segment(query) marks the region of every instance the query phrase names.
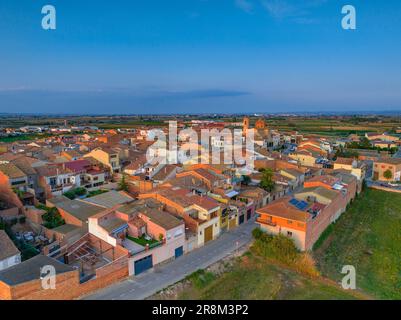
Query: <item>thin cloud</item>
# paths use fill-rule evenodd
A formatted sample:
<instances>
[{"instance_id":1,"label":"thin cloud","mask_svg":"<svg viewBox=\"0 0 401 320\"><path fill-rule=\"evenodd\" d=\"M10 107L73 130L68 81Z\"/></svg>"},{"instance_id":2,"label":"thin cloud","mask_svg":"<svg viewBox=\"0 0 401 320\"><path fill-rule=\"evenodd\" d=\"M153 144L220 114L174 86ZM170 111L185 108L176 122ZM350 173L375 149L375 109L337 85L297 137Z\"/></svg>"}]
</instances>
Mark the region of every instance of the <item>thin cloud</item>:
<instances>
[{"instance_id":1,"label":"thin cloud","mask_svg":"<svg viewBox=\"0 0 401 320\"><path fill-rule=\"evenodd\" d=\"M253 10L254 6L252 2L248 0L235 0L235 5L240 9L249 14L253 13Z\"/></svg>"},{"instance_id":2,"label":"thin cloud","mask_svg":"<svg viewBox=\"0 0 401 320\"><path fill-rule=\"evenodd\" d=\"M311 18L312 10L325 4L329 0L260 0L261 5L265 8L270 15L276 19L280 20L287 19L291 19L293 22L301 24L307 24L316 23L318 20Z\"/></svg>"},{"instance_id":3,"label":"thin cloud","mask_svg":"<svg viewBox=\"0 0 401 320\"><path fill-rule=\"evenodd\" d=\"M19 86L21 87L3 87L5 88L0 87L0 92L9 92L20 91L24 91L29 90L29 88L24 86Z\"/></svg>"},{"instance_id":4,"label":"thin cloud","mask_svg":"<svg viewBox=\"0 0 401 320\"><path fill-rule=\"evenodd\" d=\"M288 17L299 15L300 13L299 11L300 9L282 0L264 0L262 1L261 2L262 6L269 12L269 14L275 18L282 19Z\"/></svg>"}]
</instances>

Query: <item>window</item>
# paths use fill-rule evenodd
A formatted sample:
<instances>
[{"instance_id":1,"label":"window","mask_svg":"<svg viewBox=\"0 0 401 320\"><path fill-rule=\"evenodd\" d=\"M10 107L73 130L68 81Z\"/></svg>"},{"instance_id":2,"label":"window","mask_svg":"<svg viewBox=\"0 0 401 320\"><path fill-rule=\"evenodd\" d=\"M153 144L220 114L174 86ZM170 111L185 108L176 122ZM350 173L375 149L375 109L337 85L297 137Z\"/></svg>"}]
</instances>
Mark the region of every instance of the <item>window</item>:
<instances>
[{"instance_id":1,"label":"window","mask_svg":"<svg viewBox=\"0 0 401 320\"><path fill-rule=\"evenodd\" d=\"M287 236L292 237L293 233L289 231L287 231Z\"/></svg>"}]
</instances>

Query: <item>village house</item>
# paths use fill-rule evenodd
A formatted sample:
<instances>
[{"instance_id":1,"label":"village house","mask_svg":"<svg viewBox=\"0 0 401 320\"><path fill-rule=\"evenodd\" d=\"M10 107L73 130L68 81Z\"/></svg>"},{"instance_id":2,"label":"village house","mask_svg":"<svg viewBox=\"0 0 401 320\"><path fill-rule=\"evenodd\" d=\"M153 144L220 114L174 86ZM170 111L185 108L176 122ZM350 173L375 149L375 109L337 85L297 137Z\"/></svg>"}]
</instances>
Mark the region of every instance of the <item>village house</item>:
<instances>
[{"instance_id":1,"label":"village house","mask_svg":"<svg viewBox=\"0 0 401 320\"><path fill-rule=\"evenodd\" d=\"M150 191L150 192L138 195L140 199L153 198L165 204L165 210L178 217L181 217L185 221L185 225L188 238L190 238L187 244L187 251L191 251L191 250L204 245L205 243L214 239L220 234L220 226L221 208L218 202L206 196L200 196L189 190L176 187L161 187Z\"/></svg>"},{"instance_id":2,"label":"village house","mask_svg":"<svg viewBox=\"0 0 401 320\"><path fill-rule=\"evenodd\" d=\"M381 158L374 161L373 170L373 179L381 181L401 181L401 158Z\"/></svg>"},{"instance_id":3,"label":"village house","mask_svg":"<svg viewBox=\"0 0 401 320\"><path fill-rule=\"evenodd\" d=\"M17 248L4 230L0 230L0 271L8 268L18 264L21 262L21 256L20 252Z\"/></svg>"},{"instance_id":4,"label":"village house","mask_svg":"<svg viewBox=\"0 0 401 320\"><path fill-rule=\"evenodd\" d=\"M322 165L318 163L320 158L322 160L322 156L321 151L315 150L311 150L311 148L304 148L300 150L298 150L289 154L289 157L297 162L300 166L313 167L322 167Z\"/></svg>"},{"instance_id":5,"label":"village house","mask_svg":"<svg viewBox=\"0 0 401 320\"><path fill-rule=\"evenodd\" d=\"M100 213L94 216L89 218L89 232L110 244L114 246L120 245L127 249L130 253L129 268L129 274L137 275L145 271L162 262L180 257L184 253L185 241L185 225L183 220L178 219L171 214L163 210L164 205L153 199L142 199Z\"/></svg>"},{"instance_id":6,"label":"village house","mask_svg":"<svg viewBox=\"0 0 401 320\"><path fill-rule=\"evenodd\" d=\"M56 260L43 255L39 255L32 258L7 269L0 271L0 300L37 299L70 299L74 296L69 295L73 287L79 286L79 273L77 269L66 265ZM44 290L42 286L42 277L48 273L40 270L47 266L53 267L56 273L57 284L54 290Z\"/></svg>"},{"instance_id":7,"label":"village house","mask_svg":"<svg viewBox=\"0 0 401 320\"><path fill-rule=\"evenodd\" d=\"M259 215L257 222L263 230L271 234L283 234L293 239L296 246L301 250L311 250L314 244L325 229L332 223L338 219L341 214L345 211L348 204L355 197L356 189L356 178L350 175L337 177L325 176L313 178L305 182L304 189L290 196L285 196L256 211Z\"/></svg>"},{"instance_id":8,"label":"village house","mask_svg":"<svg viewBox=\"0 0 401 320\"><path fill-rule=\"evenodd\" d=\"M7 162L5 163L1 163L0 166L0 183L8 185L12 188L18 189L19 190L23 192L27 191L28 182L28 178L26 174L15 165L13 163Z\"/></svg>"},{"instance_id":9,"label":"village house","mask_svg":"<svg viewBox=\"0 0 401 320\"><path fill-rule=\"evenodd\" d=\"M116 149L112 147L108 147L104 146L106 147L99 147L95 149L84 155L85 159L87 157L92 157L106 166L110 169L111 173L117 173L121 171L121 166L120 159L119 150Z\"/></svg>"},{"instance_id":10,"label":"village house","mask_svg":"<svg viewBox=\"0 0 401 320\"><path fill-rule=\"evenodd\" d=\"M398 136L392 135L385 133L366 133L365 136L368 140L373 141L379 140L389 142L395 142L401 139Z\"/></svg>"},{"instance_id":11,"label":"village house","mask_svg":"<svg viewBox=\"0 0 401 320\"><path fill-rule=\"evenodd\" d=\"M333 168L334 170L339 169L343 169L348 171L353 175L360 181L365 179L366 173L366 164L361 161L355 160L357 159L347 158L337 157L333 164Z\"/></svg>"},{"instance_id":12,"label":"village house","mask_svg":"<svg viewBox=\"0 0 401 320\"><path fill-rule=\"evenodd\" d=\"M41 188L43 188L46 200L54 195L60 195L71 189L74 185L79 186L80 184L80 173L75 173L68 169L64 166L59 164L51 164L35 168L38 175L38 183Z\"/></svg>"}]
</instances>

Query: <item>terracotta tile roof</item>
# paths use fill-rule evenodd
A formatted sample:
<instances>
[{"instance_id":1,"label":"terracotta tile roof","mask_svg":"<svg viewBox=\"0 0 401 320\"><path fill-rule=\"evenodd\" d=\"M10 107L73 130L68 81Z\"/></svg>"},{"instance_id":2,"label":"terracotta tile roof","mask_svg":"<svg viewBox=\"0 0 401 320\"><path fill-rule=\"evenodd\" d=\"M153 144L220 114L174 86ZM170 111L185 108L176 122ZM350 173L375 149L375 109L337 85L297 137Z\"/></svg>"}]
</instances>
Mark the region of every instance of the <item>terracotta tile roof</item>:
<instances>
[{"instance_id":1,"label":"terracotta tile roof","mask_svg":"<svg viewBox=\"0 0 401 320\"><path fill-rule=\"evenodd\" d=\"M86 170L91 164L88 160L84 159L80 160L72 161L64 163L65 168L66 168L72 171L73 172L77 173L86 171Z\"/></svg>"},{"instance_id":2,"label":"terracotta tile roof","mask_svg":"<svg viewBox=\"0 0 401 320\"><path fill-rule=\"evenodd\" d=\"M67 174L72 172L72 171L66 168L64 168L62 164L50 164L52 165L47 165L39 167L36 167L35 169L38 174L38 175L48 177L54 176L62 174Z\"/></svg>"},{"instance_id":3,"label":"terracotta tile roof","mask_svg":"<svg viewBox=\"0 0 401 320\"><path fill-rule=\"evenodd\" d=\"M332 186L336 183L340 182L340 179L331 175L322 175L320 176L316 176L311 178L306 181L306 183L313 182L320 182L329 186Z\"/></svg>"},{"instance_id":4,"label":"terracotta tile roof","mask_svg":"<svg viewBox=\"0 0 401 320\"><path fill-rule=\"evenodd\" d=\"M19 254L20 252L14 244L12 240L8 237L7 233L3 230L0 230L0 261L1 261L8 258L13 256Z\"/></svg>"},{"instance_id":5,"label":"terracotta tile roof","mask_svg":"<svg viewBox=\"0 0 401 320\"><path fill-rule=\"evenodd\" d=\"M173 188L160 187L162 188L157 188L151 191L151 193L156 193L174 202L184 208L190 207L195 204L209 211L217 207L219 207L219 203L209 197L205 196L201 196L194 194L187 189L182 189L177 187Z\"/></svg>"},{"instance_id":6,"label":"terracotta tile roof","mask_svg":"<svg viewBox=\"0 0 401 320\"><path fill-rule=\"evenodd\" d=\"M35 175L37 174L35 170L31 165L35 163L39 161L38 160L31 158L23 156L24 157L20 157L12 161L13 165L14 164L22 171L27 175Z\"/></svg>"},{"instance_id":7,"label":"terracotta tile roof","mask_svg":"<svg viewBox=\"0 0 401 320\"><path fill-rule=\"evenodd\" d=\"M164 181L177 167L176 165L175 165L170 164L166 165L161 169L154 175L153 174L152 180L160 181Z\"/></svg>"},{"instance_id":8,"label":"terracotta tile roof","mask_svg":"<svg viewBox=\"0 0 401 320\"><path fill-rule=\"evenodd\" d=\"M26 177L26 174L15 165L12 163L3 163L5 164L0 164L0 171L2 172L11 179L21 178Z\"/></svg>"},{"instance_id":9,"label":"terracotta tile roof","mask_svg":"<svg viewBox=\"0 0 401 320\"><path fill-rule=\"evenodd\" d=\"M337 198L339 194L339 192L334 190L318 186L319 187L315 187L305 188L299 192L297 192L295 196L298 194L300 195L306 193L310 193L318 195L323 197L331 201Z\"/></svg>"},{"instance_id":10,"label":"terracotta tile roof","mask_svg":"<svg viewBox=\"0 0 401 320\"><path fill-rule=\"evenodd\" d=\"M258 197L263 197L269 194L268 193L268 192L261 188L257 187L243 187L240 192L240 196L253 198Z\"/></svg>"},{"instance_id":11,"label":"terracotta tile roof","mask_svg":"<svg viewBox=\"0 0 401 320\"><path fill-rule=\"evenodd\" d=\"M219 207L219 203L209 197L203 196L193 195L191 196L190 197L190 201L191 200L193 204L197 205L209 211Z\"/></svg>"},{"instance_id":12,"label":"terracotta tile roof","mask_svg":"<svg viewBox=\"0 0 401 320\"><path fill-rule=\"evenodd\" d=\"M279 217L286 219L298 221L303 222L307 222L310 217L310 213L298 209L289 203L292 197L286 196L275 201L262 208L257 210L257 213L262 214L266 214Z\"/></svg>"},{"instance_id":13,"label":"terracotta tile roof","mask_svg":"<svg viewBox=\"0 0 401 320\"><path fill-rule=\"evenodd\" d=\"M160 226L166 230L169 230L177 227L185 223L183 221L178 219L169 213L164 211L155 210L153 209L154 210L149 210L142 214L149 218L152 222Z\"/></svg>"},{"instance_id":14,"label":"terracotta tile roof","mask_svg":"<svg viewBox=\"0 0 401 320\"><path fill-rule=\"evenodd\" d=\"M338 164L351 165L353 164L354 159L350 158L337 157L336 161L334 162Z\"/></svg>"}]
</instances>

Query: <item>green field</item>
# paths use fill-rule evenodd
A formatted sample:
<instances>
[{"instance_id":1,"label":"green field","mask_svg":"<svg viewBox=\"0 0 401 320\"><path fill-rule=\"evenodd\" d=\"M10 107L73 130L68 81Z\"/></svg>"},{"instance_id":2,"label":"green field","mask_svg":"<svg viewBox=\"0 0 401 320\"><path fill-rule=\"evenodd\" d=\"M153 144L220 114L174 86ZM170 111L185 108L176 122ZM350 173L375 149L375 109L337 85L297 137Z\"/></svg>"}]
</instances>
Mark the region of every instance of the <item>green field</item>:
<instances>
[{"instance_id":1,"label":"green field","mask_svg":"<svg viewBox=\"0 0 401 320\"><path fill-rule=\"evenodd\" d=\"M208 271L202 274L196 273L189 278L193 284L178 294L178 299L200 299L221 300L232 299L236 300L240 299L251 300L255 299L262 300L272 300L276 299L283 300L304 299L308 300L321 299L329 300L332 299L357 299L363 297L356 293L340 289L337 285L319 278L311 278L300 274L292 270L268 262L263 258L257 256L249 252L242 257L237 259L231 269L217 277Z\"/></svg>"},{"instance_id":2,"label":"green field","mask_svg":"<svg viewBox=\"0 0 401 320\"><path fill-rule=\"evenodd\" d=\"M40 139L46 138L52 136L51 134L23 134L21 135L4 137L0 137L0 142L9 143L15 142L18 141L24 141Z\"/></svg>"},{"instance_id":3,"label":"green field","mask_svg":"<svg viewBox=\"0 0 401 320\"><path fill-rule=\"evenodd\" d=\"M337 281L343 276L340 272L343 265L353 265L356 269L357 287L376 298L385 299L401 299L401 194L386 192L372 189L368 189L353 203L348 211L341 216L337 223L330 228L330 232L325 234L325 239L317 250L315 250L314 256L323 275Z\"/></svg>"}]
</instances>

